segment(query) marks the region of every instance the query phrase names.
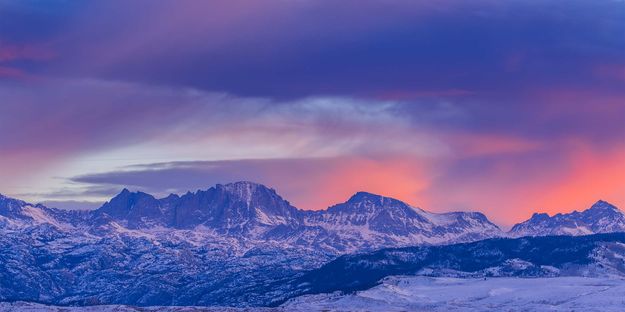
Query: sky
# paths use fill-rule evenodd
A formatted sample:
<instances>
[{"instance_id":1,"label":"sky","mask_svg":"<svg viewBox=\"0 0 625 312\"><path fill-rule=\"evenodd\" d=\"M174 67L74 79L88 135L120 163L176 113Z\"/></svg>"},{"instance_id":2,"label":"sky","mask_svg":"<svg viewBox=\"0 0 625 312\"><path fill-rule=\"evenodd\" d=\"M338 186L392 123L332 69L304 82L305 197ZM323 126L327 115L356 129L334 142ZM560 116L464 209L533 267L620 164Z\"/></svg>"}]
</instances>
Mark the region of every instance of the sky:
<instances>
[{"instance_id":1,"label":"sky","mask_svg":"<svg viewBox=\"0 0 625 312\"><path fill-rule=\"evenodd\" d=\"M93 209L125 187L161 196L209 188L215 184L249 180L269 185L298 208L319 210L348 199L354 192L365 191L393 197L430 211L480 211L504 227L528 218L534 212L558 213L585 209L601 198L625 209L625 0L566 0L384 1L274 0L260 1L140 0L78 1L0 0L0 193L61 208Z\"/></svg>"}]
</instances>

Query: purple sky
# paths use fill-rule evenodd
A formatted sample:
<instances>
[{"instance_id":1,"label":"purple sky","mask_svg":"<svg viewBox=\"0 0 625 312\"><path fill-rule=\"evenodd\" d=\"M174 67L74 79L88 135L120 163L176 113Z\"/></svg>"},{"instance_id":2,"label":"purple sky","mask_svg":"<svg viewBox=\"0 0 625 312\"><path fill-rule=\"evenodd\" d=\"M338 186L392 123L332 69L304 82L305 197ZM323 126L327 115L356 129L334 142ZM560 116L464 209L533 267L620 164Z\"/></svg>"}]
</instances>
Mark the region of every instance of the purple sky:
<instances>
[{"instance_id":1,"label":"purple sky","mask_svg":"<svg viewBox=\"0 0 625 312\"><path fill-rule=\"evenodd\" d=\"M0 192L33 201L46 201L62 207L94 207L124 187L151 192L157 195L207 188L215 184L248 179L272 186L300 209L322 209L362 190L393 196L432 211L479 210L504 226L528 217L533 211L558 212L584 209L600 198L625 208L625 2L620 0L572 1L321 1L193 1L189 0L129 1L0 1Z\"/></svg>"}]
</instances>

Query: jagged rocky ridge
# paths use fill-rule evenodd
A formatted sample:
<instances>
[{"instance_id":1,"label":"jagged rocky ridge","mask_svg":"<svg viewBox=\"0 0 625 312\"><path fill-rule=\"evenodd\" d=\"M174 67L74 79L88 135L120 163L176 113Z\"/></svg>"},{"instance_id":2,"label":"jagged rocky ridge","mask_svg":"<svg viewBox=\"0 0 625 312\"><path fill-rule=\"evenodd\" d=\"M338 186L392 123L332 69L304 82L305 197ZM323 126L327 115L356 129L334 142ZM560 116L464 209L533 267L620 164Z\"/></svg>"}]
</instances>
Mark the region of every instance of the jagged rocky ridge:
<instances>
[{"instance_id":1,"label":"jagged rocky ridge","mask_svg":"<svg viewBox=\"0 0 625 312\"><path fill-rule=\"evenodd\" d=\"M313 246L332 253L341 253L388 247L408 246L418 244L437 244L473 241L491 237L504 236L579 235L625 231L625 214L614 206L604 201L599 201L586 211L552 215L535 213L528 221L517 224L508 233L504 233L481 213L475 212L431 213L391 198L364 192L357 193L345 202L320 211L305 211L297 209L271 189L259 184L248 182L236 182L178 196L173 194L161 199L142 192L131 192L125 189L100 208L90 212L61 210L28 203L0 195L0 227L23 227L32 224L48 224L58 227L79 227L91 232L113 227L135 230L142 230L158 228L177 230L209 229L221 235L247 240L278 241L295 246Z\"/></svg>"},{"instance_id":2,"label":"jagged rocky ridge","mask_svg":"<svg viewBox=\"0 0 625 312\"><path fill-rule=\"evenodd\" d=\"M599 233L625 232L625 214L616 207L604 201L600 200L587 210L580 212L576 211L565 214L559 213L553 216L543 213L534 213L531 218L514 226L508 234L513 237L530 236L561 235L583 235Z\"/></svg>"},{"instance_id":3,"label":"jagged rocky ridge","mask_svg":"<svg viewBox=\"0 0 625 312\"><path fill-rule=\"evenodd\" d=\"M302 225L302 217L301 212L284 200L273 190L262 185L249 182L239 182L225 185L218 185L207 190L194 193L188 192L182 196L172 195L162 199L157 199L151 195L141 192L131 192L126 189L94 212L96 216L119 221L129 228L133 229L160 226L182 229L189 229L201 225L216 229L224 233L240 233L253 231L260 227L264 228L284 225L294 227Z\"/></svg>"},{"instance_id":4,"label":"jagged rocky ridge","mask_svg":"<svg viewBox=\"0 0 625 312\"><path fill-rule=\"evenodd\" d=\"M78 228L96 235L105 230L114 228L141 231L158 229L211 231L225 238L234 238L240 242L265 242L270 241L289 245L320 249L333 254L390 247L472 241L502 235L500 229L482 214L477 212L431 213L408 205L398 200L364 192L357 193L346 202L320 211L305 211L297 209L271 189L259 184L248 182L239 182L231 184L217 185L207 190L187 193L181 196L173 195L160 199L142 192L131 192L126 189L93 212L72 212L48 208L41 205L34 206L18 200L5 199L6 213L0 212L8 226L14 219L13 226L29 224L46 224L67 230Z\"/></svg>"}]
</instances>

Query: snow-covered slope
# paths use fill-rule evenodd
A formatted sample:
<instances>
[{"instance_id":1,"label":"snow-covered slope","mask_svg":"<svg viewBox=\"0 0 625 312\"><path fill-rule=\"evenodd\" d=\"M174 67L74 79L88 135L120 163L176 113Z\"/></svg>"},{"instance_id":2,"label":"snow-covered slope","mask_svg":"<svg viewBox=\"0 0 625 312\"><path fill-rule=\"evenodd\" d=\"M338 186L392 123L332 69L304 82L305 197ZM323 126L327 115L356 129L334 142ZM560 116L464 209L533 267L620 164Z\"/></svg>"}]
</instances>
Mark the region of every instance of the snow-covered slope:
<instances>
[{"instance_id":1,"label":"snow-covered slope","mask_svg":"<svg viewBox=\"0 0 625 312\"><path fill-rule=\"evenodd\" d=\"M502 235L501 230L487 219L483 214L475 212L433 213L414 207L395 199L364 192L358 192L344 203L333 206L325 210L306 213L304 218L306 226L319 229L338 246L351 251L362 250L363 248L374 249L392 246L408 246L422 244L436 244L469 241L473 241Z\"/></svg>"},{"instance_id":2,"label":"snow-covered slope","mask_svg":"<svg viewBox=\"0 0 625 312\"><path fill-rule=\"evenodd\" d=\"M46 207L40 204L35 205L19 200L4 196L0 193L0 229L8 229L19 230L38 225L46 224L58 228L69 228L73 227L72 223L77 223L84 222L86 216L90 213L79 211L67 211Z\"/></svg>"},{"instance_id":3,"label":"snow-covered slope","mask_svg":"<svg viewBox=\"0 0 625 312\"><path fill-rule=\"evenodd\" d=\"M558 214L551 216L545 213L536 213L528 220L515 225L509 233L512 237L531 236L560 235L585 235L599 233L625 232L625 214L616 207L604 201L599 201L590 208L584 211L580 212L575 211L567 214Z\"/></svg>"},{"instance_id":4,"label":"snow-covered slope","mask_svg":"<svg viewBox=\"0 0 625 312\"><path fill-rule=\"evenodd\" d=\"M350 294L333 293L298 297L279 307L269 308L183 307L158 306L142 308L128 306L62 307L20 302L14 303L0 303L0 312L138 312L280 312L355 311L386 312L421 311L444 312L452 311L463 312L501 311L516 312L573 312L622 312L625 305L625 281L617 279L572 277L519 279L512 278L469 279L399 276L387 278L379 285L370 289Z\"/></svg>"},{"instance_id":5,"label":"snow-covered slope","mask_svg":"<svg viewBox=\"0 0 625 312\"><path fill-rule=\"evenodd\" d=\"M533 278L529 279L509 278L470 279L398 276L385 279L381 284L370 289L352 294L342 294L338 293L303 296L292 300L282 306L287 311L293 310L314 311L435 311L445 312L450 311L467 312L500 311L519 312L523 311L546 312L569 312L573 311L586 312L621 312L625 306L625 280L619 279L572 277L550 278Z\"/></svg>"},{"instance_id":6,"label":"snow-covered slope","mask_svg":"<svg viewBox=\"0 0 625 312\"><path fill-rule=\"evenodd\" d=\"M376 287L385 277L401 275L414 275L439 277L481 278L504 277L553 277L572 276L625 278L625 264L622 259L625 248L625 233L611 233L586 236L558 236L490 239L477 242L437 246L424 246L384 249L373 252L345 255L294 278L283 286L292 297L311 294L360 291Z\"/></svg>"}]
</instances>

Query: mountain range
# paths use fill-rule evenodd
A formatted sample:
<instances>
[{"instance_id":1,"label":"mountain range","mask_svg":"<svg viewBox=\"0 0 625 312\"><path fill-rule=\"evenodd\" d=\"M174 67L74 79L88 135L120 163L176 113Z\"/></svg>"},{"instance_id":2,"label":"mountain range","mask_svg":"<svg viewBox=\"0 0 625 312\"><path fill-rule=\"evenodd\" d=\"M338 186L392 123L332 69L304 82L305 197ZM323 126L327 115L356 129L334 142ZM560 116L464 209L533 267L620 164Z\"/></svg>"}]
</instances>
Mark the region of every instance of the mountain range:
<instances>
[{"instance_id":1,"label":"mountain range","mask_svg":"<svg viewBox=\"0 0 625 312\"><path fill-rule=\"evenodd\" d=\"M564 214L561 213L551 216L545 213L534 213L531 218L512 227L509 233L512 237L531 236L562 235L584 235L600 233L625 232L625 214L615 206L607 202L600 200L587 210L580 212L576 211Z\"/></svg>"},{"instance_id":2,"label":"mountain range","mask_svg":"<svg viewBox=\"0 0 625 312\"><path fill-rule=\"evenodd\" d=\"M153 229L187 230L202 229L211 231L224 237L235 238L240 242L263 241L279 242L293 246L302 246L320 249L332 253L340 253L419 244L436 244L471 241L503 235L501 230L481 213L475 212L433 213L416 208L398 200L364 192L358 192L345 202L320 211L308 211L297 209L270 188L251 182L239 182L223 185L217 185L208 189L182 195L172 195L159 199L147 193L124 190L98 209L91 211L69 211L28 204L22 201L5 197L0 197L0 225L9 228L17 228L35 224L46 224L69 231L77 229L95 234L105 228L120 228L139 231Z\"/></svg>"},{"instance_id":3,"label":"mountain range","mask_svg":"<svg viewBox=\"0 0 625 312\"><path fill-rule=\"evenodd\" d=\"M327 291L358 289L370 286L388 274L456 274L478 276L488 274L518 276L546 276L588 271L589 259L600 259L618 274L625 272L622 261L616 254L622 253L624 239L619 235L582 240L555 237L510 239L523 236L574 235L625 231L623 212L601 200L586 211L554 215L536 214L505 233L479 212L432 213L391 198L360 191L344 202L319 211L304 211L296 208L270 188L252 182L238 182L159 199L147 193L124 190L98 209L90 211L63 210L29 203L0 195L0 301L25 301L61 305L125 304L132 305L266 306L303 294L321 292L327 285L336 285ZM366 284L355 284L342 277L364 265L360 278L368 277ZM559 249L547 264L543 250ZM322 282L337 277L334 284ZM572 269L577 265L587 266L582 269Z\"/></svg>"},{"instance_id":4,"label":"mountain range","mask_svg":"<svg viewBox=\"0 0 625 312\"><path fill-rule=\"evenodd\" d=\"M508 233L504 232L480 212L432 213L391 198L365 192L358 192L345 202L332 206L325 210L313 211L300 210L293 206L273 189L260 184L249 182L237 182L188 193L181 196L173 194L159 199L147 193L124 190L98 209L91 211L71 211L45 207L41 204L35 205L0 195L0 228L16 228L45 223L66 229L79 228L92 232L98 228L115 226L129 230L162 229L208 229L226 237L233 237L245 240L279 241L295 246L311 246L335 253L423 244L439 244L474 241L486 238L508 236L513 237L555 235L579 235L625 231L625 214L613 205L601 200L585 211L551 216L544 213L536 213L528 220L514 225Z\"/></svg>"}]
</instances>

